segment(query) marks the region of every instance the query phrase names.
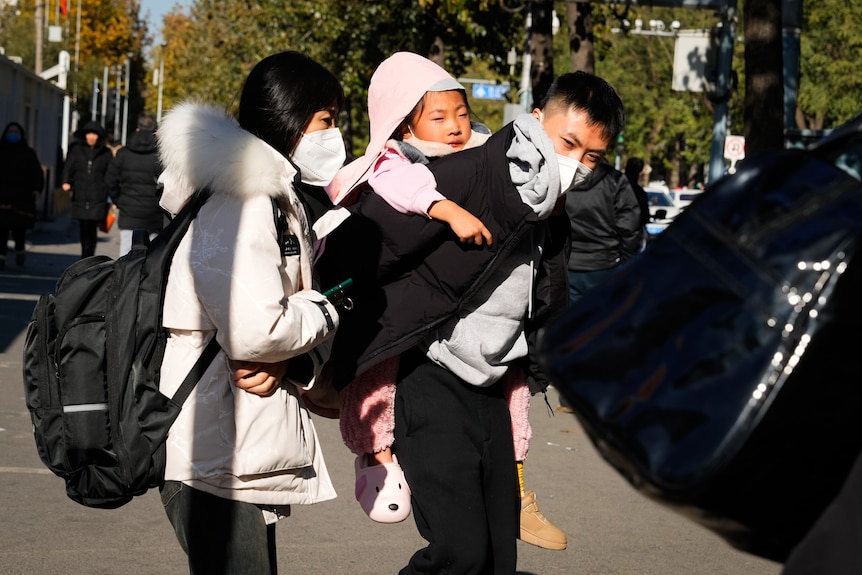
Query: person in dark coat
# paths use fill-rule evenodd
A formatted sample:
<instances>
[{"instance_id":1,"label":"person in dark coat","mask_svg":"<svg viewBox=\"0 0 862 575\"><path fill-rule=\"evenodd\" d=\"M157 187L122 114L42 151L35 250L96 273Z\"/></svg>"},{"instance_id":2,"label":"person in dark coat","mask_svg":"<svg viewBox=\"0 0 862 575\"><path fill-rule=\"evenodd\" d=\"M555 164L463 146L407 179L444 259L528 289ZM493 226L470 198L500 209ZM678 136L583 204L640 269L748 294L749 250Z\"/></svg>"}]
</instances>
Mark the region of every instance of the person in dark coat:
<instances>
[{"instance_id":1,"label":"person in dark coat","mask_svg":"<svg viewBox=\"0 0 862 575\"><path fill-rule=\"evenodd\" d=\"M62 190L71 192L71 218L79 220L82 257L94 256L97 240L98 227L106 218L108 207L108 191L105 178L110 162L113 156L109 148L105 146L105 132L101 125L96 122L90 121L82 129L83 141L78 143L71 148L64 168Z\"/></svg>"},{"instance_id":2,"label":"person in dark coat","mask_svg":"<svg viewBox=\"0 0 862 575\"><path fill-rule=\"evenodd\" d=\"M646 227L650 220L650 214L648 196L644 188L640 185L639 180L644 168L644 162L641 158L633 157L627 160L624 173L628 179L637 199L640 210L640 221L642 228L642 248L645 247L647 236Z\"/></svg>"},{"instance_id":3,"label":"person in dark coat","mask_svg":"<svg viewBox=\"0 0 862 575\"><path fill-rule=\"evenodd\" d=\"M164 218L163 211L159 205L160 189L157 180L162 170L159 158L155 133L157 125L153 116L145 115L139 118L136 131L130 136L127 145L119 149L109 166L106 177L106 181L111 200L119 209L118 225L120 229L120 257L131 250L133 231L137 229L147 230L151 239L163 228Z\"/></svg>"},{"instance_id":4,"label":"person in dark coat","mask_svg":"<svg viewBox=\"0 0 862 575\"><path fill-rule=\"evenodd\" d=\"M17 266L23 266L25 262L25 248L26 230L34 225L36 212L35 195L44 187L44 173L36 152L28 145L24 129L18 122L11 122L5 128L0 139L0 243L0 269L5 267L8 237L11 230L15 246Z\"/></svg>"},{"instance_id":5,"label":"person in dark coat","mask_svg":"<svg viewBox=\"0 0 862 575\"><path fill-rule=\"evenodd\" d=\"M579 172L568 188L565 208L571 222L570 240L571 244L568 266L570 303L574 304L590 289L597 285L617 267L641 250L642 240L641 209L627 177L604 160L588 171Z\"/></svg>"}]
</instances>

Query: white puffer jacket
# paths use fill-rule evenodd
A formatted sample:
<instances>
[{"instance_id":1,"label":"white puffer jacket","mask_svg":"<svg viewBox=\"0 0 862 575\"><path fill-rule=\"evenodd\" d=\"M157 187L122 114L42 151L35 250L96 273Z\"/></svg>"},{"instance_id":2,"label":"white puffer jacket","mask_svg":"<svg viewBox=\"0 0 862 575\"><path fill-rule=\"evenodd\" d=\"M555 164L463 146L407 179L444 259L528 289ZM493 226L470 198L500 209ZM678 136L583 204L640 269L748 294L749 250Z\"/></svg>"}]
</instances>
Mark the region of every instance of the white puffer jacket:
<instances>
[{"instance_id":1,"label":"white puffer jacket","mask_svg":"<svg viewBox=\"0 0 862 575\"><path fill-rule=\"evenodd\" d=\"M217 496L267 506L314 503L335 497L313 425L294 385L284 384L270 397L260 397L235 388L227 359L274 362L308 353L313 360L316 376L327 359L339 317L334 307L313 286L312 268L313 248L348 215L340 208L329 211L311 227L293 185L297 169L273 148L247 132L219 109L197 104L181 104L169 113L159 129L160 153L165 170L160 179L164 186L161 204L168 211L176 214L194 191L207 186L212 193L179 246L173 260L167 288L163 324L171 331L162 368L160 386L165 394L172 395L214 333L222 349L185 404L168 437L166 479L180 481ZM293 237L281 255L271 199L276 197ZM315 384L311 382L294 382L308 389Z\"/></svg>"}]
</instances>

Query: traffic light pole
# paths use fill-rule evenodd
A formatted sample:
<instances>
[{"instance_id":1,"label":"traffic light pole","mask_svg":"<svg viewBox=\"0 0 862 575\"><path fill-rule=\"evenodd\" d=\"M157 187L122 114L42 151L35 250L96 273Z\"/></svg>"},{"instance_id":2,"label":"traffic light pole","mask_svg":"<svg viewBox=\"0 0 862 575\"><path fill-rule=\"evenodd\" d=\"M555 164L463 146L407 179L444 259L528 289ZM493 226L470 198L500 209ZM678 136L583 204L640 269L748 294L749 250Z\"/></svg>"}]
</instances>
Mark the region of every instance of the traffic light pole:
<instances>
[{"instance_id":1,"label":"traffic light pole","mask_svg":"<svg viewBox=\"0 0 862 575\"><path fill-rule=\"evenodd\" d=\"M732 66L733 44L735 35L736 5L736 0L728 0L727 5L722 8L722 25L717 63L715 88L710 95L715 107L713 116L714 120L708 178L708 184L717 181L723 174L725 168L724 163L724 149L727 133L730 92L730 78Z\"/></svg>"}]
</instances>

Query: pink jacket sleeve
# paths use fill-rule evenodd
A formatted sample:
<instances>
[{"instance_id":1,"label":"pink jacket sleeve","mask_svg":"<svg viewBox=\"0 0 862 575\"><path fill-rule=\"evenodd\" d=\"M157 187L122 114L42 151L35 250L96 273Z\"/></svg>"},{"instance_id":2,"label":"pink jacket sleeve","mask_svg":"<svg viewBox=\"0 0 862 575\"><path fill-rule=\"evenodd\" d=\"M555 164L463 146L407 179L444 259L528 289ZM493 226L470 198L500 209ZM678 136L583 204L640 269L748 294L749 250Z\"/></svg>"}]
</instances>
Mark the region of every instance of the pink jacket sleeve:
<instances>
[{"instance_id":1,"label":"pink jacket sleeve","mask_svg":"<svg viewBox=\"0 0 862 575\"><path fill-rule=\"evenodd\" d=\"M420 214L428 217L428 211L435 202L446 198L436 190L437 183L433 175L425 165L411 162L393 150L387 149L377 162L369 181L373 190L395 209L402 213L413 214Z\"/></svg>"}]
</instances>

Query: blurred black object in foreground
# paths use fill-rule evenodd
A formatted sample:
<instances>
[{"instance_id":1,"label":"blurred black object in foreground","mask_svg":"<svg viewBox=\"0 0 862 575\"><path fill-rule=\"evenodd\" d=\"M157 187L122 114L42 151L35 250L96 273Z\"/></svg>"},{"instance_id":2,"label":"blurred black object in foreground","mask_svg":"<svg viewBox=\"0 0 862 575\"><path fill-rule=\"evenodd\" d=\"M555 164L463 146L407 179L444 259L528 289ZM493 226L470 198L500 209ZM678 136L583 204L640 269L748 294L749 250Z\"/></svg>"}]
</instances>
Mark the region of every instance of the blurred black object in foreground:
<instances>
[{"instance_id":1,"label":"blurred black object in foreground","mask_svg":"<svg viewBox=\"0 0 862 575\"><path fill-rule=\"evenodd\" d=\"M779 152L750 161L706 191L653 243L575 305L561 319L547 327L542 342L543 359L555 385L572 406L602 456L644 494L670 506L721 535L736 548L782 562L838 492L862 446L862 381L857 344L862 326L862 182L862 116L810 149Z\"/></svg>"}]
</instances>

